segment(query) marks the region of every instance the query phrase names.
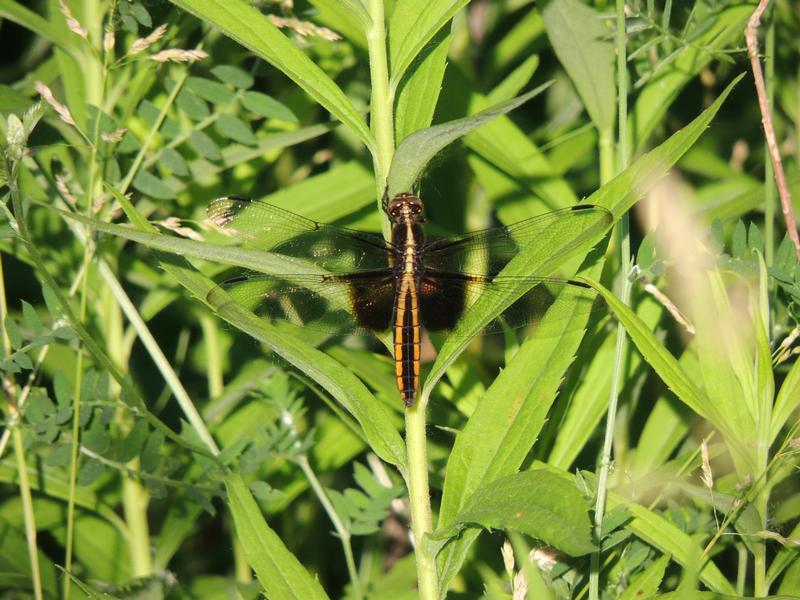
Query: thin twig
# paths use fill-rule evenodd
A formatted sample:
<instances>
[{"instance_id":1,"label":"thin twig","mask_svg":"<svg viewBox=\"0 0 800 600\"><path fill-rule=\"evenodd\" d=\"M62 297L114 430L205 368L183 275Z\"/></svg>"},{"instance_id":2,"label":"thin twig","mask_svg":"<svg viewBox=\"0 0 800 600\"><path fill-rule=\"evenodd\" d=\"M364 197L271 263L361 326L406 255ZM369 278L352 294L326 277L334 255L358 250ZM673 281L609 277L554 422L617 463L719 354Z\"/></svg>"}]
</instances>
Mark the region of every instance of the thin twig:
<instances>
[{"instance_id":1,"label":"thin twig","mask_svg":"<svg viewBox=\"0 0 800 600\"><path fill-rule=\"evenodd\" d=\"M769 0L760 0L758 6L749 20L745 31L745 35L755 83L766 141L781 202L784 218L789 236L794 244L798 258L800 258L800 240L795 222L791 198L786 181L773 126L763 74L759 58L757 37L761 17L769 4Z\"/></svg>"}]
</instances>

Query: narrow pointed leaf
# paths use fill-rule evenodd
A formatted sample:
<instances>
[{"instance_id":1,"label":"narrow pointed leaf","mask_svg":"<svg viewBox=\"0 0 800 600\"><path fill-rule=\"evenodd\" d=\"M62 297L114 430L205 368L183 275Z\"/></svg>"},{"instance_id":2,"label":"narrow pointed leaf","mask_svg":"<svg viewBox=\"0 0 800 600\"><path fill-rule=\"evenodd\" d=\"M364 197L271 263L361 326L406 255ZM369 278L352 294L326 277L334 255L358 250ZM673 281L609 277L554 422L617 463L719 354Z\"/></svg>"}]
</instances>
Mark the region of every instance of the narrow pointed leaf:
<instances>
[{"instance_id":1,"label":"narrow pointed leaf","mask_svg":"<svg viewBox=\"0 0 800 600\"><path fill-rule=\"evenodd\" d=\"M614 46L609 37L610 32L605 20L600 19L596 11L578 0L560 0L549 2L542 10L542 17L551 43L560 62L569 76L591 120L600 131L613 131L616 110L615 60Z\"/></svg>"},{"instance_id":2,"label":"narrow pointed leaf","mask_svg":"<svg viewBox=\"0 0 800 600\"><path fill-rule=\"evenodd\" d=\"M404 0L395 4L395 9L391 17L389 29L389 53L392 83L397 86L407 71L433 37L446 25L461 8L467 4L469 0Z\"/></svg>"},{"instance_id":3,"label":"narrow pointed leaf","mask_svg":"<svg viewBox=\"0 0 800 600\"><path fill-rule=\"evenodd\" d=\"M410 190L428 163L435 155L449 144L495 118L511 111L536 96L549 86L548 83L518 97L486 109L474 115L421 130L405 138L396 151L389 173L388 184L390 198L398 193Z\"/></svg>"},{"instance_id":4,"label":"narrow pointed leaf","mask_svg":"<svg viewBox=\"0 0 800 600\"><path fill-rule=\"evenodd\" d=\"M304 600L324 599L329 598L316 578L312 577L294 555L288 549L274 530L269 527L258 505L242 479L236 475L232 475L225 481L228 498L228 502L235 524L237 537L241 544L248 563L254 570L268 597Z\"/></svg>"}]
</instances>

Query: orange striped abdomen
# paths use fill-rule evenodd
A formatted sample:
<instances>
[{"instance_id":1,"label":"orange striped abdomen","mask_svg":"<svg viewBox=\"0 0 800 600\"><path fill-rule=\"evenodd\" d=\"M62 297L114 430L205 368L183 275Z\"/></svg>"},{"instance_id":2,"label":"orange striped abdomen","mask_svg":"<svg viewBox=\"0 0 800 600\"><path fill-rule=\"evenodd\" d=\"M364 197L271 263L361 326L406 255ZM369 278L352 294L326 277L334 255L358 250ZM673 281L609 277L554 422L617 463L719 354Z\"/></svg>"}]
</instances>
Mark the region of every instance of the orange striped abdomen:
<instances>
[{"instance_id":1,"label":"orange striped abdomen","mask_svg":"<svg viewBox=\"0 0 800 600\"><path fill-rule=\"evenodd\" d=\"M401 394L406 407L412 407L419 385L420 347L420 327L417 292L412 276L406 275L402 279L395 307L394 336L394 352L396 381L397 387Z\"/></svg>"}]
</instances>

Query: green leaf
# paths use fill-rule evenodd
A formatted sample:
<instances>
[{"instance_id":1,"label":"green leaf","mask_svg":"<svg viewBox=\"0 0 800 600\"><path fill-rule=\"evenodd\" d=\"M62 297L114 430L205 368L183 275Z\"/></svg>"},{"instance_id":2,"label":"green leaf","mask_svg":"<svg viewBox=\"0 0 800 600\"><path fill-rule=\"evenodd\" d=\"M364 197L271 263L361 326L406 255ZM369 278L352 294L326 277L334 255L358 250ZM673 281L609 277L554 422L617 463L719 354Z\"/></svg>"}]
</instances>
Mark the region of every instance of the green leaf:
<instances>
[{"instance_id":1,"label":"green leaf","mask_svg":"<svg viewBox=\"0 0 800 600\"><path fill-rule=\"evenodd\" d=\"M148 171L140 170L134 178L132 183L134 188L143 194L157 200L166 200L173 199L176 195L174 191L160 179Z\"/></svg>"},{"instance_id":2,"label":"green leaf","mask_svg":"<svg viewBox=\"0 0 800 600\"><path fill-rule=\"evenodd\" d=\"M132 16L136 19L138 23L147 28L152 28L152 21L151 17L149 13L143 4L139 2L135 2L130 4Z\"/></svg>"},{"instance_id":3,"label":"green leaf","mask_svg":"<svg viewBox=\"0 0 800 600\"><path fill-rule=\"evenodd\" d=\"M742 221L737 221L733 228L733 235L731 235L731 255L735 258L741 258L747 249L747 229Z\"/></svg>"},{"instance_id":4,"label":"green leaf","mask_svg":"<svg viewBox=\"0 0 800 600\"><path fill-rule=\"evenodd\" d=\"M236 475L231 475L225 481L229 505L235 525L238 539L241 544L248 563L253 568L267 595L273 598L307 600L328 598L318 581L309 574L298 560L286 547L283 542L266 522L258 505L242 479Z\"/></svg>"},{"instance_id":5,"label":"green leaf","mask_svg":"<svg viewBox=\"0 0 800 600\"><path fill-rule=\"evenodd\" d=\"M588 321L588 312L581 310L576 298L561 298L552 308L530 336L523 343L480 400L474 412L458 434L448 461L440 511L440 526L449 524L469 496L478 488L497 478L517 472L537 437L550 407L555 399L565 371L571 363L583 335L582 325Z\"/></svg>"},{"instance_id":6,"label":"green leaf","mask_svg":"<svg viewBox=\"0 0 800 600\"><path fill-rule=\"evenodd\" d=\"M97 454L102 454L106 452L110 446L110 442L109 433L104 425L99 418L95 418L92 422L91 427L84 433L81 441L86 448ZM84 411L84 413L91 413L91 411Z\"/></svg>"},{"instance_id":7,"label":"green leaf","mask_svg":"<svg viewBox=\"0 0 800 600\"><path fill-rule=\"evenodd\" d=\"M577 0L559 0L549 2L541 11L547 33L556 55L572 81L592 121L600 131L613 132L616 112L615 51L613 43L609 38L610 31L596 11Z\"/></svg>"},{"instance_id":8,"label":"green leaf","mask_svg":"<svg viewBox=\"0 0 800 600\"><path fill-rule=\"evenodd\" d=\"M196 77L189 77L186 81L185 86L201 98L215 104L226 104L234 99L235 93L223 84L207 79Z\"/></svg>"},{"instance_id":9,"label":"green leaf","mask_svg":"<svg viewBox=\"0 0 800 600\"><path fill-rule=\"evenodd\" d=\"M160 449L165 440L165 436L159 431L154 431L149 435L141 453L141 469L147 472L152 472L156 470L161 462Z\"/></svg>"},{"instance_id":10,"label":"green leaf","mask_svg":"<svg viewBox=\"0 0 800 600\"><path fill-rule=\"evenodd\" d=\"M210 111L205 101L201 100L196 94L184 86L178 93L175 100L176 105L192 119L196 121L200 121L206 118L210 115Z\"/></svg>"},{"instance_id":11,"label":"green leaf","mask_svg":"<svg viewBox=\"0 0 800 600\"><path fill-rule=\"evenodd\" d=\"M72 445L68 443L64 443L56 446L46 458L45 462L48 466L57 467L65 467L69 465L71 461Z\"/></svg>"},{"instance_id":12,"label":"green leaf","mask_svg":"<svg viewBox=\"0 0 800 600\"><path fill-rule=\"evenodd\" d=\"M663 580L665 570L671 559L670 555L663 555L654 561L642 572L635 576L620 597L620 600L637 600L654 596L658 591L662 580Z\"/></svg>"},{"instance_id":13,"label":"green leaf","mask_svg":"<svg viewBox=\"0 0 800 600\"><path fill-rule=\"evenodd\" d=\"M440 94L452 37L444 28L431 40L430 45L404 78L397 91L397 99L394 114L396 144L400 143L409 135L430 125L432 121Z\"/></svg>"},{"instance_id":14,"label":"green leaf","mask_svg":"<svg viewBox=\"0 0 800 600\"><path fill-rule=\"evenodd\" d=\"M204 131L194 130L190 135L190 141L193 148L197 151L200 156L212 161L218 161L222 159L222 154L218 146Z\"/></svg>"},{"instance_id":15,"label":"green leaf","mask_svg":"<svg viewBox=\"0 0 800 600\"><path fill-rule=\"evenodd\" d=\"M444 535L448 537L457 533L460 527L477 524L487 529L515 530L536 538L572 556L580 556L591 552L597 548L591 541L591 528L586 501L575 485L545 470L530 470L496 480L480 488L471 496L450 527L444 531L433 535L434 539Z\"/></svg>"},{"instance_id":16,"label":"green leaf","mask_svg":"<svg viewBox=\"0 0 800 600\"><path fill-rule=\"evenodd\" d=\"M22 299L22 313L25 324L31 331L34 335L40 335L44 332L44 327L36 311L32 305Z\"/></svg>"},{"instance_id":17,"label":"green leaf","mask_svg":"<svg viewBox=\"0 0 800 600\"><path fill-rule=\"evenodd\" d=\"M661 378L680 399L699 414L706 417L707 402L701 389L696 386L694 380L682 369L677 360L673 357L643 320L608 290L600 284L587 278L588 282L600 293L617 318L622 323L631 339L647 361L655 370Z\"/></svg>"},{"instance_id":18,"label":"green leaf","mask_svg":"<svg viewBox=\"0 0 800 600\"><path fill-rule=\"evenodd\" d=\"M772 414L772 419L770 433L770 443L776 439L783 427L800 404L800 360L795 360L793 365L783 382L777 396Z\"/></svg>"},{"instance_id":19,"label":"green leaf","mask_svg":"<svg viewBox=\"0 0 800 600\"><path fill-rule=\"evenodd\" d=\"M371 23L371 18L367 12L362 0L310 0L310 3L318 10L314 20L332 29L342 35L360 49L365 49L367 45L365 34Z\"/></svg>"},{"instance_id":20,"label":"green leaf","mask_svg":"<svg viewBox=\"0 0 800 600\"><path fill-rule=\"evenodd\" d=\"M55 321L59 319L64 315L53 292L49 285L42 281L42 294L48 311Z\"/></svg>"},{"instance_id":21,"label":"green leaf","mask_svg":"<svg viewBox=\"0 0 800 600\"><path fill-rule=\"evenodd\" d=\"M66 407L71 405L72 399L72 389L63 370L60 369L55 372L53 379L55 395L57 402L60 407Z\"/></svg>"},{"instance_id":22,"label":"green leaf","mask_svg":"<svg viewBox=\"0 0 800 600\"><path fill-rule=\"evenodd\" d=\"M184 177L189 175L188 165L181 154L173 148L165 148L161 155L161 163L170 170L177 176Z\"/></svg>"},{"instance_id":23,"label":"green leaf","mask_svg":"<svg viewBox=\"0 0 800 600\"><path fill-rule=\"evenodd\" d=\"M374 145L372 136L362 116L338 85L260 12L241 0L172 0L175 4L220 29L228 36L249 49L284 73L352 131L371 149Z\"/></svg>"},{"instance_id":24,"label":"green leaf","mask_svg":"<svg viewBox=\"0 0 800 600\"><path fill-rule=\"evenodd\" d=\"M271 118L295 123L298 122L297 118L290 109L270 96L257 91L247 91L242 98L242 105L249 110L267 118Z\"/></svg>"},{"instance_id":25,"label":"green leaf","mask_svg":"<svg viewBox=\"0 0 800 600\"><path fill-rule=\"evenodd\" d=\"M295 336L283 333L252 313L233 303L228 302L215 307L220 316L256 339L265 343L277 354L329 392L358 420L371 447L381 458L404 469L405 457L405 448L397 430L391 425L392 421L388 409L371 395L361 381L352 374L350 370L327 355L305 344Z\"/></svg>"},{"instance_id":26,"label":"green leaf","mask_svg":"<svg viewBox=\"0 0 800 600\"><path fill-rule=\"evenodd\" d=\"M143 420L137 420L133 427L124 440L120 442L116 452L116 459L120 462L124 463L129 461L138 456L148 436L149 430L147 422Z\"/></svg>"},{"instance_id":27,"label":"green leaf","mask_svg":"<svg viewBox=\"0 0 800 600\"><path fill-rule=\"evenodd\" d=\"M15 352L10 357L21 369L30 370L33 368L33 362L27 354L23 352Z\"/></svg>"},{"instance_id":28,"label":"green leaf","mask_svg":"<svg viewBox=\"0 0 800 600\"><path fill-rule=\"evenodd\" d=\"M467 4L469 0L405 0L395 4L395 8L391 16L389 27L389 58L391 75L390 80L395 87L399 85L406 72L430 41L453 17L459 10Z\"/></svg>"},{"instance_id":29,"label":"green leaf","mask_svg":"<svg viewBox=\"0 0 800 600\"><path fill-rule=\"evenodd\" d=\"M254 82L252 75L238 67L230 65L218 65L211 69L211 73L221 81L242 89L247 89L253 86Z\"/></svg>"},{"instance_id":30,"label":"green leaf","mask_svg":"<svg viewBox=\"0 0 800 600\"><path fill-rule=\"evenodd\" d=\"M95 482L102 474L106 467L99 461L94 459L89 459L84 461L79 469L77 477L77 485L83 487L88 486Z\"/></svg>"},{"instance_id":31,"label":"green leaf","mask_svg":"<svg viewBox=\"0 0 800 600\"><path fill-rule=\"evenodd\" d=\"M23 343L22 335L19 327L13 317L9 314L7 314L4 323L5 329L10 341L12 349L17 349L21 347Z\"/></svg>"},{"instance_id":32,"label":"green leaf","mask_svg":"<svg viewBox=\"0 0 800 600\"><path fill-rule=\"evenodd\" d=\"M221 114L215 125L216 130L223 136L234 140L240 143L251 146L257 144L258 140L250 129L241 119L229 114Z\"/></svg>"},{"instance_id":33,"label":"green leaf","mask_svg":"<svg viewBox=\"0 0 800 600\"><path fill-rule=\"evenodd\" d=\"M418 131L406 138L397 148L392 162L388 179L388 191L390 198L401 192L410 191L429 161L440 151L454 141L493 119L510 111L531 99L547 88L548 83L516 98L489 108L474 115Z\"/></svg>"}]
</instances>

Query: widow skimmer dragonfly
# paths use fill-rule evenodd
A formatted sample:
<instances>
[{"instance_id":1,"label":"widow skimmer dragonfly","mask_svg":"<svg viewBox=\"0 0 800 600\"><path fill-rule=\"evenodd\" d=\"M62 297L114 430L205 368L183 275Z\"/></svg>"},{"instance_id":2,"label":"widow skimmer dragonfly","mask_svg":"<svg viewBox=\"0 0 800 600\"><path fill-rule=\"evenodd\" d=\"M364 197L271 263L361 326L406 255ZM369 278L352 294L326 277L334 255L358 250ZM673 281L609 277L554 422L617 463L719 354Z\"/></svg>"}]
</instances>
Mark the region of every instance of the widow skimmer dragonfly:
<instances>
[{"instance_id":1,"label":"widow skimmer dragonfly","mask_svg":"<svg viewBox=\"0 0 800 600\"><path fill-rule=\"evenodd\" d=\"M568 296L590 311L597 296L588 285L575 280L533 276L522 277L502 275L501 270L522 248L534 244L545 248L552 240L587 239L605 230L613 220L607 209L591 205L578 205L537 216L509 225L451 237L426 240L422 227L424 206L419 197L404 192L390 200L385 196L383 204L391 222L392 235L389 241L378 235L316 222L264 202L226 196L213 201L206 211L211 222L224 232L239 238L245 247L282 254L292 266L282 275L249 272L223 282L208 294L209 303L217 307L232 301L267 318L288 320L296 325L335 334L391 333L397 386L406 407L412 407L419 385L421 331L451 331L480 295L506 295L520 289L525 290L504 312L484 329L484 333L501 331L503 327L518 328L538 321L559 296Z\"/></svg>"}]
</instances>

